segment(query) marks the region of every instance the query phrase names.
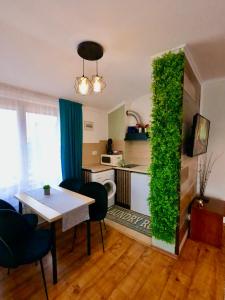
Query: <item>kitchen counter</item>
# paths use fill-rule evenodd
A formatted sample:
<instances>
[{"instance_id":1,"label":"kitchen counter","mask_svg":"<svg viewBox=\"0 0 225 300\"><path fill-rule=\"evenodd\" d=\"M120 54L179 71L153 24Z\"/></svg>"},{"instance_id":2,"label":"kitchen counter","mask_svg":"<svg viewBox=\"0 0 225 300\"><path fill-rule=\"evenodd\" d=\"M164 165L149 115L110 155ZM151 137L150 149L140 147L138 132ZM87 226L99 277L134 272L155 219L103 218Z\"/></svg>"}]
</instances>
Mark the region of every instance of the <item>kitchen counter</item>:
<instances>
[{"instance_id":1,"label":"kitchen counter","mask_svg":"<svg viewBox=\"0 0 225 300\"><path fill-rule=\"evenodd\" d=\"M148 174L148 166L139 165L139 166L134 167L130 168L120 167L112 167L115 169L123 170L132 172L139 173Z\"/></svg>"},{"instance_id":2,"label":"kitchen counter","mask_svg":"<svg viewBox=\"0 0 225 300\"><path fill-rule=\"evenodd\" d=\"M142 165L131 168L127 168L121 167L110 166L98 164L94 165L83 165L82 168L86 170L88 170L94 173L100 172L113 169L117 169L132 172L146 174L148 174L148 166L144 166Z\"/></svg>"},{"instance_id":3,"label":"kitchen counter","mask_svg":"<svg viewBox=\"0 0 225 300\"><path fill-rule=\"evenodd\" d=\"M82 169L90 171L93 173L95 173L109 170L114 169L114 167L105 165L97 164L93 165L84 165L83 164Z\"/></svg>"}]
</instances>

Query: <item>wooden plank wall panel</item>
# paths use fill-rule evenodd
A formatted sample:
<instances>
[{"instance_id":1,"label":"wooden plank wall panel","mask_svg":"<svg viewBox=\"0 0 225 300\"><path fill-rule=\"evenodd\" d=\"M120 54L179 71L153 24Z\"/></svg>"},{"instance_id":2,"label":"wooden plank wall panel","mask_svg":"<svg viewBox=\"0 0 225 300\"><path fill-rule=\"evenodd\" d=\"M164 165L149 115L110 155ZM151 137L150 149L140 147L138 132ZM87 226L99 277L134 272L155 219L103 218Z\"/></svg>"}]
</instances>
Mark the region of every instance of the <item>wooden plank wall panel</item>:
<instances>
[{"instance_id":1,"label":"wooden plank wall panel","mask_svg":"<svg viewBox=\"0 0 225 300\"><path fill-rule=\"evenodd\" d=\"M128 171L120 170L116 170L116 184L117 188L116 199L116 204L127 208L130 208L130 201L131 197L130 193L131 189L131 179L130 172Z\"/></svg>"},{"instance_id":2,"label":"wooden plank wall panel","mask_svg":"<svg viewBox=\"0 0 225 300\"><path fill-rule=\"evenodd\" d=\"M180 219L183 215L183 214L189 206L193 199L196 194L196 185L194 182L189 188L189 189L184 192L183 191L183 195L181 195L180 204Z\"/></svg>"},{"instance_id":3,"label":"wooden plank wall panel","mask_svg":"<svg viewBox=\"0 0 225 300\"><path fill-rule=\"evenodd\" d=\"M181 168L180 195L180 213L178 223L177 237L176 250L176 254L179 254L180 250L180 246L189 227L188 214L188 208L191 202L196 194L197 184L197 174L198 158L196 157L191 158L186 155L192 128L193 116L197 113L199 113L200 107L201 86L194 73L188 61L186 60L184 77L183 98L183 120L182 133Z\"/></svg>"},{"instance_id":4,"label":"wooden plank wall panel","mask_svg":"<svg viewBox=\"0 0 225 300\"><path fill-rule=\"evenodd\" d=\"M84 183L87 183L91 181L90 175L91 177L91 172L88 170L84 170L83 168L82 173Z\"/></svg>"}]
</instances>

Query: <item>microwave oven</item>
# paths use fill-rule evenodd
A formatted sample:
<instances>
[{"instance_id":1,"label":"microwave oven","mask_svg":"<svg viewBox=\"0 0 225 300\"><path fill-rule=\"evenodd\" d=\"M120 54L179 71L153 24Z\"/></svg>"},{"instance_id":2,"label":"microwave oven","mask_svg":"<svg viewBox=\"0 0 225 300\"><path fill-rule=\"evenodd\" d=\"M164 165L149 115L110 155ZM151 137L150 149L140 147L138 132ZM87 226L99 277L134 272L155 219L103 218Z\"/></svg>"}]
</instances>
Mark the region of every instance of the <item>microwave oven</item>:
<instances>
[{"instance_id":1,"label":"microwave oven","mask_svg":"<svg viewBox=\"0 0 225 300\"><path fill-rule=\"evenodd\" d=\"M122 154L116 154L112 155L106 154L102 154L101 157L101 164L105 165L114 166L119 166L119 164L122 159Z\"/></svg>"}]
</instances>

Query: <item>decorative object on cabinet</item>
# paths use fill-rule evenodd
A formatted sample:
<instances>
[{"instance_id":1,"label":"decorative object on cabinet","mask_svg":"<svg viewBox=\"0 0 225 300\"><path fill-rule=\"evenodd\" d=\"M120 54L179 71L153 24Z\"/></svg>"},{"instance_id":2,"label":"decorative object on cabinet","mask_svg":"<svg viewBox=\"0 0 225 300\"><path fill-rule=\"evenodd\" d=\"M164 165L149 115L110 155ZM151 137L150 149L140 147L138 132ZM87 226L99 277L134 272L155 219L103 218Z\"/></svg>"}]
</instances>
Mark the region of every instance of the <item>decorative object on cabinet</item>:
<instances>
[{"instance_id":1,"label":"decorative object on cabinet","mask_svg":"<svg viewBox=\"0 0 225 300\"><path fill-rule=\"evenodd\" d=\"M199 180L200 192L199 199L204 200L202 201L206 202L208 201L206 195L205 197L205 192L208 181L214 165L217 160L220 156L217 157L213 159L213 154L211 154L208 158L207 154L200 158L199 169Z\"/></svg>"},{"instance_id":2,"label":"decorative object on cabinet","mask_svg":"<svg viewBox=\"0 0 225 300\"><path fill-rule=\"evenodd\" d=\"M153 103L152 120L150 132L151 146L152 150L151 155L152 156L150 170L150 174L151 178L149 200L150 204L152 221L151 224L153 237L157 239L170 244L174 244L176 236L177 222L180 193L180 177L182 130L182 109L184 65L185 59L183 51L176 53L169 52L153 61L153 81L152 85L153 95Z\"/></svg>"},{"instance_id":3,"label":"decorative object on cabinet","mask_svg":"<svg viewBox=\"0 0 225 300\"><path fill-rule=\"evenodd\" d=\"M197 204L198 202L199 207L203 207L204 206L204 202L203 199L199 198L200 199L196 199Z\"/></svg>"}]
</instances>

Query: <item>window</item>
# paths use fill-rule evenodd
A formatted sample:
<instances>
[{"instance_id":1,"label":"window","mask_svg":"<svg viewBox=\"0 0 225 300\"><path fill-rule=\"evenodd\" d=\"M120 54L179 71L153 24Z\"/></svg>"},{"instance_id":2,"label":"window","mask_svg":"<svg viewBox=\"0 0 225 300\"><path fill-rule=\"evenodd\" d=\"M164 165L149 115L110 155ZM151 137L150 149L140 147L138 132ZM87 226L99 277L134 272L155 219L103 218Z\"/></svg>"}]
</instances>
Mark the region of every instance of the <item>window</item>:
<instances>
[{"instance_id":1,"label":"window","mask_svg":"<svg viewBox=\"0 0 225 300\"><path fill-rule=\"evenodd\" d=\"M10 187L16 186L19 180L21 171L20 160L19 158L20 156L19 142L17 113L15 110L5 109L0 109L0 157L0 189L6 189Z\"/></svg>"},{"instance_id":2,"label":"window","mask_svg":"<svg viewBox=\"0 0 225 300\"><path fill-rule=\"evenodd\" d=\"M55 182L59 179L58 175L60 172L59 151L58 153L59 143L59 136L55 133L57 133L58 126L57 117L55 116L44 115L32 113L26 113L27 136L28 158L28 169L29 171L28 176L29 180L32 185L36 182L42 182L42 184L50 183Z\"/></svg>"},{"instance_id":3,"label":"window","mask_svg":"<svg viewBox=\"0 0 225 300\"><path fill-rule=\"evenodd\" d=\"M59 137L58 114L57 108L20 101L14 102L7 108L7 100L3 101L0 99L0 171L0 198L6 199L12 197L16 192L42 186L47 183L51 185L58 184L61 180L60 152Z\"/></svg>"}]
</instances>

